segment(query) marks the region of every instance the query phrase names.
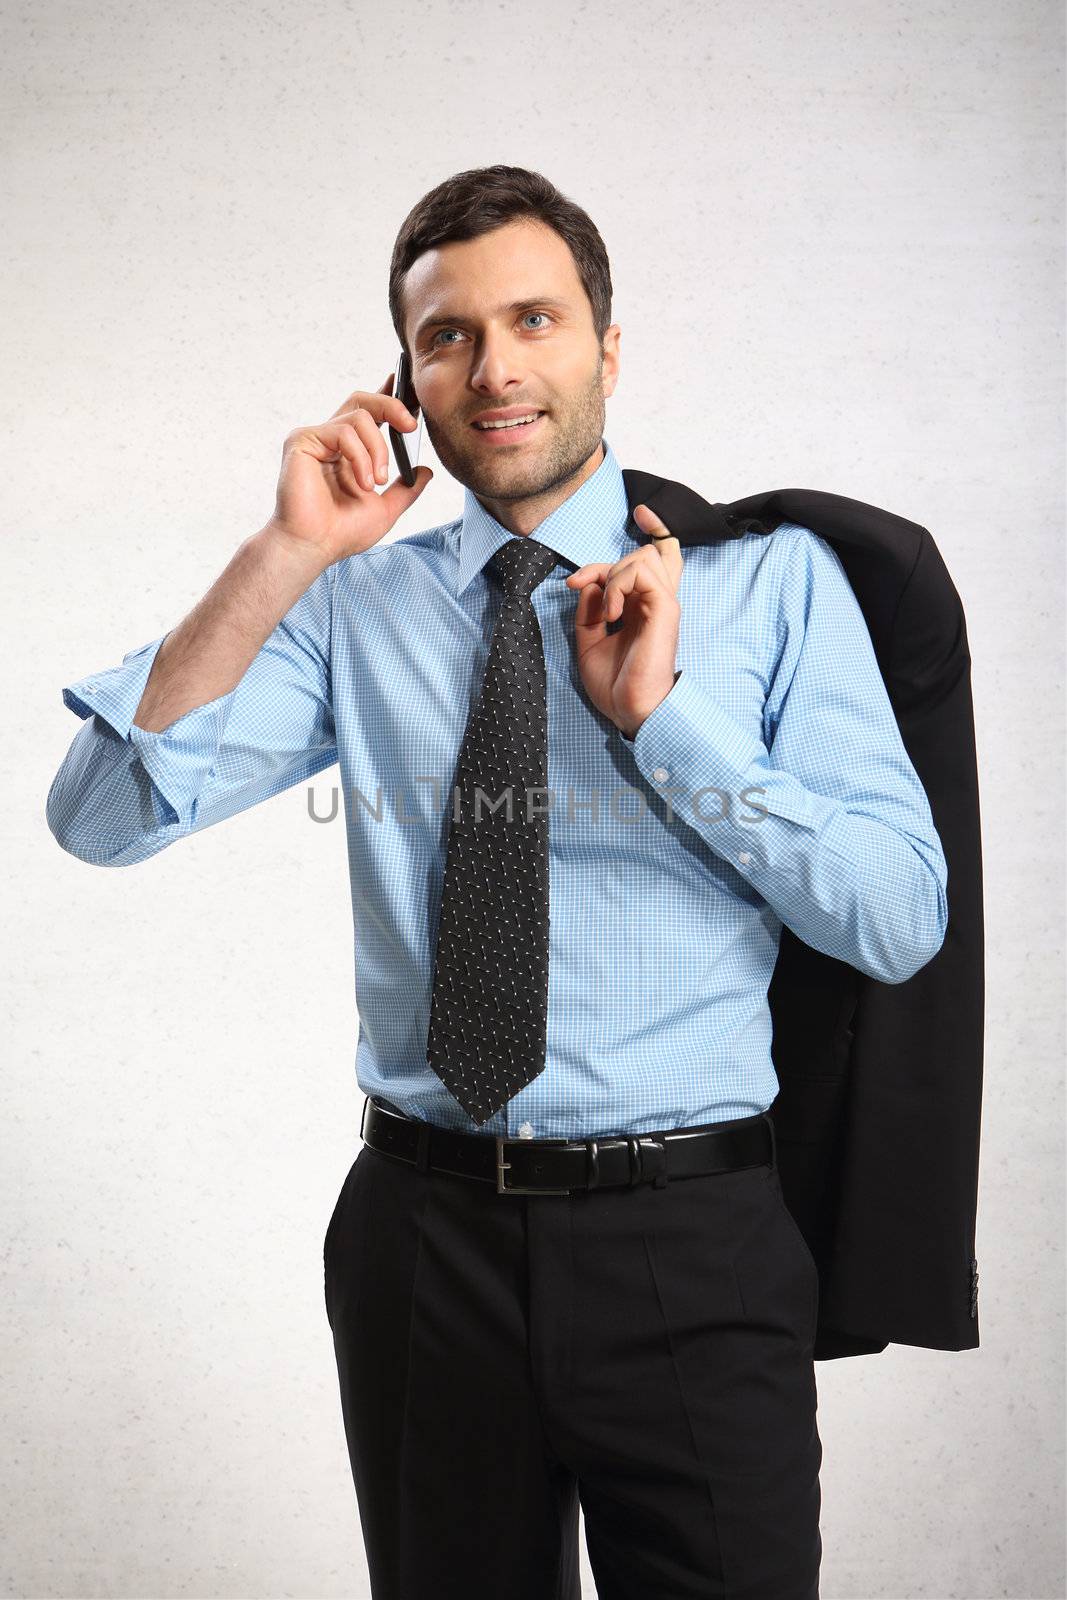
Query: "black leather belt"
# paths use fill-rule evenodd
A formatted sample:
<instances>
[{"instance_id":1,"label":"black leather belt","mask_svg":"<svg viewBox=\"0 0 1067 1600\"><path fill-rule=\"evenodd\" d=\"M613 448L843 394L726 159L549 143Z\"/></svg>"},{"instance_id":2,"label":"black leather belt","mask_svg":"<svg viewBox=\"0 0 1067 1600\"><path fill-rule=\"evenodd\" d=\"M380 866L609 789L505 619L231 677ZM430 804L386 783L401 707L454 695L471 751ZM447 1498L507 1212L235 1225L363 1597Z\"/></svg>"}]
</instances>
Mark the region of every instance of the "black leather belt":
<instances>
[{"instance_id":1,"label":"black leather belt","mask_svg":"<svg viewBox=\"0 0 1067 1600\"><path fill-rule=\"evenodd\" d=\"M650 1182L661 1189L671 1178L700 1176L754 1165L775 1165L774 1129L768 1112L738 1120L631 1135L610 1135L582 1140L541 1140L470 1134L411 1118L378 1097L366 1097L360 1135L371 1148L415 1167L494 1183L499 1194L569 1194L577 1190Z\"/></svg>"}]
</instances>

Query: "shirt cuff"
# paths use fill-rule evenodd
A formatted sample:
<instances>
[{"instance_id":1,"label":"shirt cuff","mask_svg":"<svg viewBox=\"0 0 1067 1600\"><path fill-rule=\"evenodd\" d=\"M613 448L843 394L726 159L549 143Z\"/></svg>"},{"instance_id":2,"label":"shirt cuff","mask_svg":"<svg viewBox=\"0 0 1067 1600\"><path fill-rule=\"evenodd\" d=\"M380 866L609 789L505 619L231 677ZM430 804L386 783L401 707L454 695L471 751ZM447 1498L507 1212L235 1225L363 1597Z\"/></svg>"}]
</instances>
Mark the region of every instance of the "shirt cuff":
<instances>
[{"instance_id":1,"label":"shirt cuff","mask_svg":"<svg viewBox=\"0 0 1067 1600\"><path fill-rule=\"evenodd\" d=\"M124 656L122 665L97 672L62 689L63 704L83 720L95 713L115 731L121 739L128 741L133 716L140 702L157 653L167 635L163 635Z\"/></svg>"},{"instance_id":2,"label":"shirt cuff","mask_svg":"<svg viewBox=\"0 0 1067 1600\"><path fill-rule=\"evenodd\" d=\"M124 656L122 666L99 672L62 689L63 703L83 719L95 713L125 742L134 749L155 790L157 821L166 825L190 823L195 802L211 772L221 746L229 712L236 694L236 688L189 711L160 732L142 729L132 721L144 691L156 655L167 634Z\"/></svg>"},{"instance_id":3,"label":"shirt cuff","mask_svg":"<svg viewBox=\"0 0 1067 1600\"><path fill-rule=\"evenodd\" d=\"M173 820L185 825L193 821L195 804L214 768L223 740L227 719L237 691L237 687L212 701L190 710L162 731L148 731L131 724L128 738L154 785L173 810Z\"/></svg>"}]
</instances>

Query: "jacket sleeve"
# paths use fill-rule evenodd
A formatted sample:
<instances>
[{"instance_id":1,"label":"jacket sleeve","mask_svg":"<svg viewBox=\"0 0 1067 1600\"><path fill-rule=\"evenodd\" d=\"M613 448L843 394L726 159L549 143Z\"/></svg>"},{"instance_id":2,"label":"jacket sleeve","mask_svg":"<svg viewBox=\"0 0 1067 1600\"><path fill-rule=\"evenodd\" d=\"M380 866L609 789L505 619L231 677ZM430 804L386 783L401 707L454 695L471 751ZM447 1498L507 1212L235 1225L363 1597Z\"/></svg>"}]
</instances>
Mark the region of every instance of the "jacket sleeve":
<instances>
[{"instance_id":1,"label":"jacket sleeve","mask_svg":"<svg viewBox=\"0 0 1067 1600\"><path fill-rule=\"evenodd\" d=\"M90 864L120 866L141 862L185 836L215 824L326 769L337 760L330 676L330 644L333 567L322 573L277 625L233 690L184 714L163 731L145 731L131 722L165 634L126 655L121 664L62 688L63 703L83 721L53 781L45 803L49 830L65 851Z\"/></svg>"},{"instance_id":2,"label":"jacket sleeve","mask_svg":"<svg viewBox=\"0 0 1067 1600\"><path fill-rule=\"evenodd\" d=\"M676 815L755 888L777 915L805 943L885 983L903 983L935 956L947 929L947 865L925 791L906 753L860 605L833 546L809 529L798 529L783 571L778 650L765 703L762 739L747 730L686 670L626 744L647 781L667 787Z\"/></svg>"}]
</instances>

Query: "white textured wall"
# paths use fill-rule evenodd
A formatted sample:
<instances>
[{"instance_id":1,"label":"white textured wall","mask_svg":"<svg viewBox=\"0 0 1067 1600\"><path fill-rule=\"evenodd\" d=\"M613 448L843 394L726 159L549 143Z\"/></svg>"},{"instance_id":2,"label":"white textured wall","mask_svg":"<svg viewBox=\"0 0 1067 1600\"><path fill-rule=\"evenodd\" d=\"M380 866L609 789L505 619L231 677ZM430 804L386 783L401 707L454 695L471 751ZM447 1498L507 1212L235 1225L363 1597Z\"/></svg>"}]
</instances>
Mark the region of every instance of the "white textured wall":
<instances>
[{"instance_id":1,"label":"white textured wall","mask_svg":"<svg viewBox=\"0 0 1067 1600\"><path fill-rule=\"evenodd\" d=\"M385 280L392 237L411 203L451 171L499 160L540 168L595 216L612 256L623 370L606 429L620 461L687 479L713 500L799 483L882 504L932 528L968 609L983 787L989 941L988 1050L979 1233L983 1348L957 1355L893 1347L882 1356L819 1365L825 1597L1062 1597L1063 663L1061 8L1035 0L904 3L543 4L129 4L8 0L1 19L3 440L5 903L0 1449L1 1580L6 1596L354 1596L368 1591L321 1287L321 1235L358 1140L350 912L342 824L314 827L300 787L130 870L95 870L61 853L45 826L44 795L78 724L59 689L176 625L271 508L283 437L293 425L326 417L354 387L377 387L394 362ZM400 533L456 515L462 492L441 468Z\"/></svg>"}]
</instances>

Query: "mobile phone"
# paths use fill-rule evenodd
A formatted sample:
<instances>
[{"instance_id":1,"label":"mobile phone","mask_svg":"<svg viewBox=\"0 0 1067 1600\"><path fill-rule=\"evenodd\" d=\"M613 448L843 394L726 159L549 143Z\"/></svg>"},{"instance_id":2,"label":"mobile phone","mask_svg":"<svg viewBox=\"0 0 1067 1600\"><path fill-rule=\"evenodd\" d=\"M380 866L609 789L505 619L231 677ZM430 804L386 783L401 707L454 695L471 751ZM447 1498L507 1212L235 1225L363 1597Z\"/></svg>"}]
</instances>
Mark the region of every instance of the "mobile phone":
<instances>
[{"instance_id":1,"label":"mobile phone","mask_svg":"<svg viewBox=\"0 0 1067 1600\"><path fill-rule=\"evenodd\" d=\"M405 486L410 487L415 484L422 434L423 419L412 381L410 365L406 352L401 350L393 377L392 394L398 398L416 419L418 426L414 431L402 432L387 424L391 446L400 476Z\"/></svg>"}]
</instances>

